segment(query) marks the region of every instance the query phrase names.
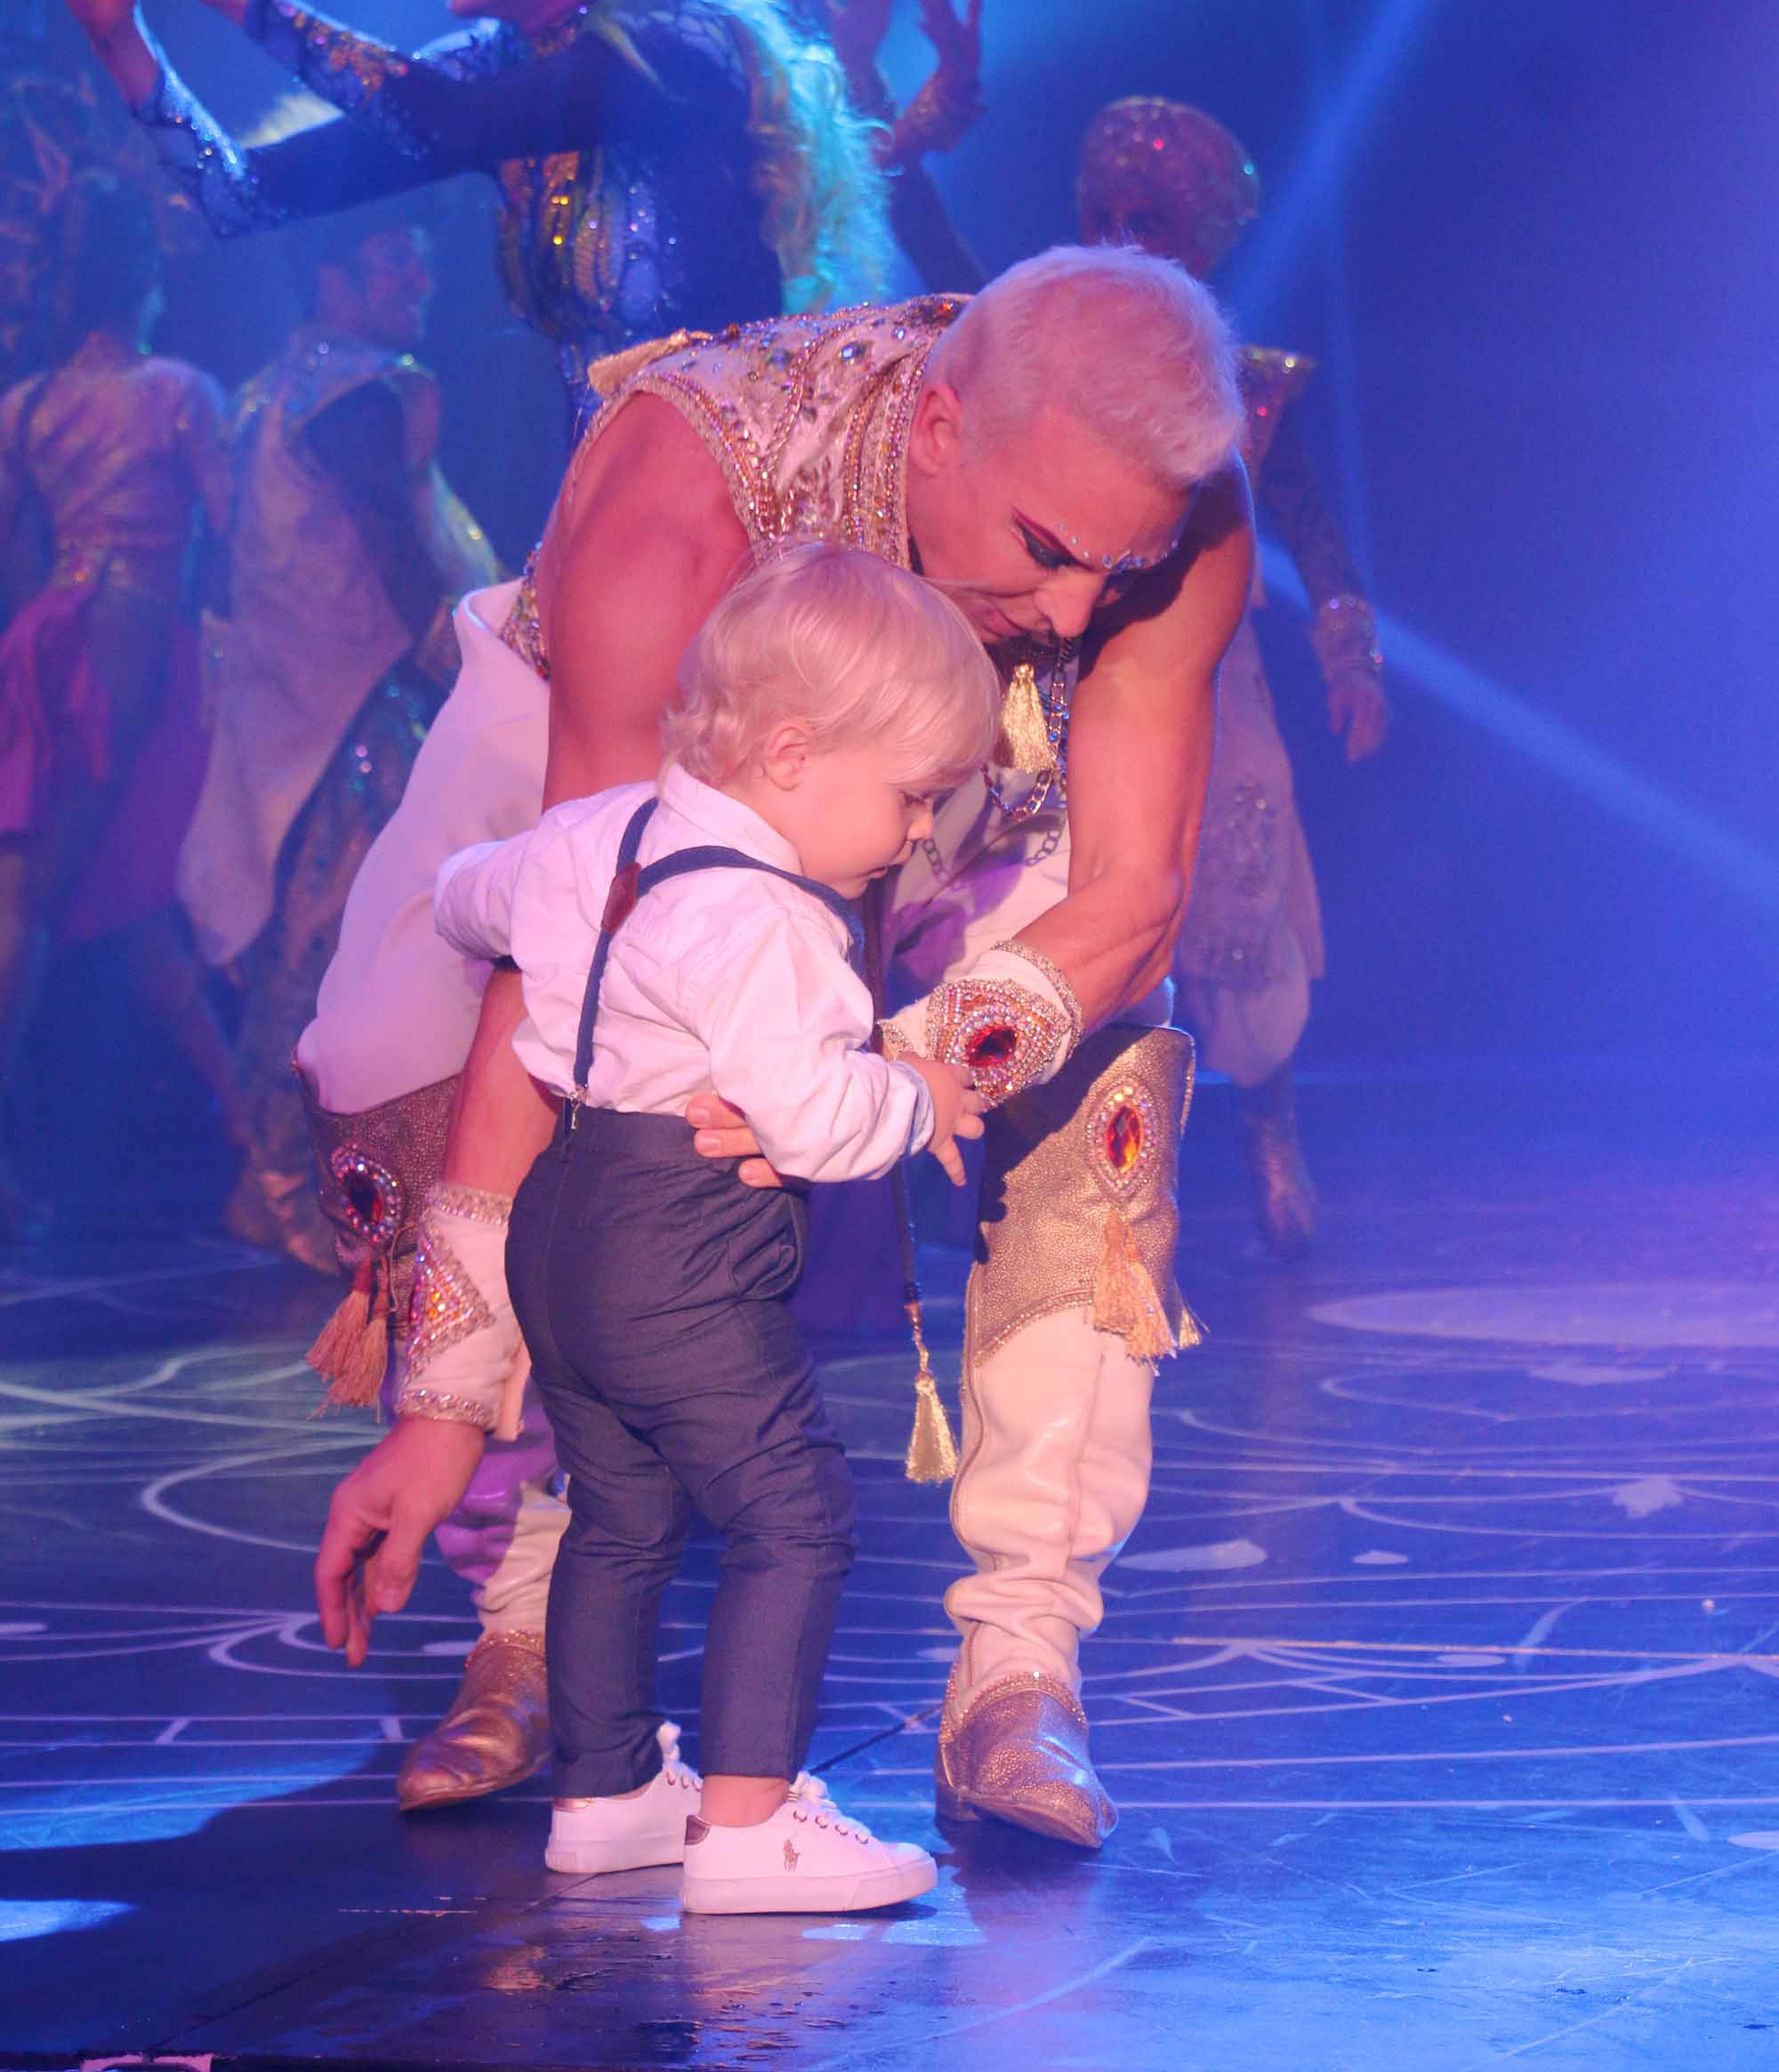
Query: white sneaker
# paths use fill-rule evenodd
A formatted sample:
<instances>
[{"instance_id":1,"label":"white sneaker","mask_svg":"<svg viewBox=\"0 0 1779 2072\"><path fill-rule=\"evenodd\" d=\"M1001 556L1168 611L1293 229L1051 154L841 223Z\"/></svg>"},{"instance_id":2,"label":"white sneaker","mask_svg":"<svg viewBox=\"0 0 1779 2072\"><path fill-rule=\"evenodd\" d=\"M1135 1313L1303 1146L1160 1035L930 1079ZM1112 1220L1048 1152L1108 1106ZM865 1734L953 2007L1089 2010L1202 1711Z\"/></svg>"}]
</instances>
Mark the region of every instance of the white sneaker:
<instances>
[{"instance_id":1,"label":"white sneaker","mask_svg":"<svg viewBox=\"0 0 1779 2072\"><path fill-rule=\"evenodd\" d=\"M930 1854L914 1844L880 1842L860 1823L841 1816L820 1781L804 1773L798 1778L785 1803L765 1822L745 1827L714 1826L697 1819L688 1826L680 1901L684 1911L704 1913L842 1913L885 1907L921 1896L936 1883L937 1867Z\"/></svg>"},{"instance_id":2,"label":"white sneaker","mask_svg":"<svg viewBox=\"0 0 1779 2072\"><path fill-rule=\"evenodd\" d=\"M679 1758L679 1728L664 1721L656 1731L664 1765L647 1788L633 1796L556 1800L544 1858L549 1870L564 1873L600 1874L681 1862L684 1854L688 1817L696 1812L702 1778Z\"/></svg>"}]
</instances>

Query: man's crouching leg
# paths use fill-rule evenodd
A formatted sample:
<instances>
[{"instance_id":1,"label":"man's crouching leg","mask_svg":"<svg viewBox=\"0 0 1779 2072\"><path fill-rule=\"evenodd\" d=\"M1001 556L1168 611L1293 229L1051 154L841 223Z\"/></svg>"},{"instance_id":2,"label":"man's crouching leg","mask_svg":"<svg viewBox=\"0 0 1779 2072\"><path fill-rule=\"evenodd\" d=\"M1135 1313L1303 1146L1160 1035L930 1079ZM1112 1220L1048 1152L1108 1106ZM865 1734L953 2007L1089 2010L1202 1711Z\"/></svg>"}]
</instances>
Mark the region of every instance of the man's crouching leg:
<instances>
[{"instance_id":1,"label":"man's crouching leg","mask_svg":"<svg viewBox=\"0 0 1779 2072\"><path fill-rule=\"evenodd\" d=\"M438 1528L438 1545L448 1566L471 1587L482 1631L447 1715L411 1747L397 1775L397 1800L402 1811L423 1811L487 1795L532 1778L549 1763L551 1750L544 1662L544 1615L553 1561L568 1513L557 1495L554 1440L536 1390L526 1375L522 1345L507 1290L504 1259L511 1197L442 1183L436 1186L423 1214L409 1342L394 1379L397 1415L463 1419L490 1431L477 1472L459 1507Z\"/></svg>"},{"instance_id":2,"label":"man's crouching leg","mask_svg":"<svg viewBox=\"0 0 1779 2072\"><path fill-rule=\"evenodd\" d=\"M568 1511L555 1494L554 1442L535 1390L527 1385L522 1348L506 1285L504 1255L511 1196L442 1178L455 1082L357 1116L333 1115L311 1104L323 1172L324 1203L341 1232L342 1258L368 1262L372 1279L394 1322L383 1401L394 1416L466 1422L491 1434L461 1506L439 1529L440 1552L473 1590L483 1631L446 1717L411 1748L397 1777L397 1801L405 1811L445 1805L496 1792L537 1773L551 1755L542 1642L550 1574Z\"/></svg>"},{"instance_id":3,"label":"man's crouching leg","mask_svg":"<svg viewBox=\"0 0 1779 2072\"><path fill-rule=\"evenodd\" d=\"M1079 1642L1101 1619L1100 1577L1136 1525L1147 1498L1151 1453L1149 1403L1155 1361L1197 1335L1173 1281L1177 1148L1193 1077L1191 1040L1177 1031L1108 1028L1088 1040L1058 1080L1011 1100L991 1121L980 1252L968 1296L962 1456L951 1505L954 1528L976 1571L953 1586L945 1602L962 1639L942 1716L936 1758L938 1811L954 1818L994 1817L1088 1848L1100 1845L1117 1818L1089 1759L1087 1719L1080 1700Z\"/></svg>"}]
</instances>

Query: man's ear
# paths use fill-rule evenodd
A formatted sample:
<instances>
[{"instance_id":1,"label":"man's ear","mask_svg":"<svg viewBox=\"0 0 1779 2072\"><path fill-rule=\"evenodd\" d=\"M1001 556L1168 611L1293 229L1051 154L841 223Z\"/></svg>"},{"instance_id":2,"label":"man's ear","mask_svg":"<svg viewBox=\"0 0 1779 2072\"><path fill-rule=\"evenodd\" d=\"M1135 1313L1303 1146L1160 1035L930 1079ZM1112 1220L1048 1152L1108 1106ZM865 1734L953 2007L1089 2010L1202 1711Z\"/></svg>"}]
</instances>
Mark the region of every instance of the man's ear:
<instances>
[{"instance_id":1,"label":"man's ear","mask_svg":"<svg viewBox=\"0 0 1779 2072\"><path fill-rule=\"evenodd\" d=\"M962 439L963 405L955 390L947 383L934 381L922 391L909 433L906 452L907 464L930 478L954 462Z\"/></svg>"},{"instance_id":2,"label":"man's ear","mask_svg":"<svg viewBox=\"0 0 1779 2072\"><path fill-rule=\"evenodd\" d=\"M768 782L783 791L794 791L802 783L808 772L812 742L811 729L806 720L793 719L781 721L770 732L761 750L761 766Z\"/></svg>"}]
</instances>

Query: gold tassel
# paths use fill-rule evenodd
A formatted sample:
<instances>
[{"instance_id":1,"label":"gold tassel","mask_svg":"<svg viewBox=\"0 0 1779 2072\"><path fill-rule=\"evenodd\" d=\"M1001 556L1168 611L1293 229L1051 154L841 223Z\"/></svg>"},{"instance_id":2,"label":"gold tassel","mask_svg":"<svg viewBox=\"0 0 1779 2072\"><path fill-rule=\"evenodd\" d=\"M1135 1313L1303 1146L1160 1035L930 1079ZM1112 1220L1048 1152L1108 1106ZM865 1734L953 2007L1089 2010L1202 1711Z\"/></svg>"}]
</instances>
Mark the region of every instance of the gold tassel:
<instances>
[{"instance_id":1,"label":"gold tassel","mask_svg":"<svg viewBox=\"0 0 1779 2072\"><path fill-rule=\"evenodd\" d=\"M330 1385L315 1416L331 1409L369 1407L377 1405L388 1357L388 1321L376 1260L367 1258L358 1269L350 1288L306 1354L309 1363Z\"/></svg>"},{"instance_id":2,"label":"gold tassel","mask_svg":"<svg viewBox=\"0 0 1779 2072\"><path fill-rule=\"evenodd\" d=\"M710 333L680 329L664 337L649 340L599 358L589 364L585 376L587 386L601 398L608 397L628 380L669 353L707 341Z\"/></svg>"},{"instance_id":3,"label":"gold tassel","mask_svg":"<svg viewBox=\"0 0 1779 2072\"><path fill-rule=\"evenodd\" d=\"M917 1299L906 1304L919 1361L915 1387L917 1400L914 1425L905 1458L905 1474L911 1482L938 1484L952 1480L959 1466L956 1447L938 1393L923 1334L921 1307Z\"/></svg>"},{"instance_id":4,"label":"gold tassel","mask_svg":"<svg viewBox=\"0 0 1779 2072\"><path fill-rule=\"evenodd\" d=\"M1115 1208L1108 1211L1102 1249L1094 1285L1093 1320L1096 1328L1122 1337L1132 1358L1156 1361L1177 1350L1177 1343L1151 1278L1136 1247L1134 1238L1122 1213Z\"/></svg>"},{"instance_id":5,"label":"gold tassel","mask_svg":"<svg viewBox=\"0 0 1779 2072\"><path fill-rule=\"evenodd\" d=\"M1050 740L1049 725L1034 665L1024 662L1016 667L1005 690L1000 719L1000 735L994 759L1002 767L1034 775L1048 774L1057 760Z\"/></svg>"}]
</instances>

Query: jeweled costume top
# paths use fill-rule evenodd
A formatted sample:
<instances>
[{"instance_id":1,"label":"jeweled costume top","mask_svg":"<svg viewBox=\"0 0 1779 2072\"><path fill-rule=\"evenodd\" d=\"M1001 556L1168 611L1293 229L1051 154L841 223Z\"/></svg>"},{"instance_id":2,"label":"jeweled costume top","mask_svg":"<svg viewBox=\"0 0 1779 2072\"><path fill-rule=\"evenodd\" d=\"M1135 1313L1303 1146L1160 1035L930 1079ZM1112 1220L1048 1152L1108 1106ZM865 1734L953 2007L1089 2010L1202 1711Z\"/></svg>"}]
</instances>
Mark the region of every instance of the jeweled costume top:
<instances>
[{"instance_id":1,"label":"jeweled costume top","mask_svg":"<svg viewBox=\"0 0 1779 2072\"><path fill-rule=\"evenodd\" d=\"M585 8L532 42L507 25L484 20L409 57L286 0L251 0L245 26L268 53L343 116L261 148L243 148L221 130L164 60L158 90L138 111L164 161L217 235L238 234L390 195L469 170L488 173L501 189L499 260L508 295L523 320L555 341L571 402L584 394L587 363L639 339L777 309L783 301L780 272L751 188L750 80L733 18L705 0L660 0L622 15L630 55L600 32Z\"/></svg>"},{"instance_id":2,"label":"jeweled costume top","mask_svg":"<svg viewBox=\"0 0 1779 2072\"><path fill-rule=\"evenodd\" d=\"M594 374L608 400L584 436L576 465L631 398L648 394L669 404L690 424L723 473L737 515L754 548L793 538L819 537L863 549L906 568L913 558L906 512L906 442L931 349L964 305L958 296L928 295L894 305L869 305L822 316L792 315L737 327L709 338L683 336L635 347ZM1011 805L1010 819L1024 823L1041 803L1054 822L1066 806L1067 713L1079 661L1073 644L1059 651L1030 643L1000 652L1004 669L1026 693L1035 718L1034 751L993 770L995 793ZM528 576L503 637L540 675L550 672ZM1057 765L1054 783L1042 781L1047 758Z\"/></svg>"}]
</instances>

